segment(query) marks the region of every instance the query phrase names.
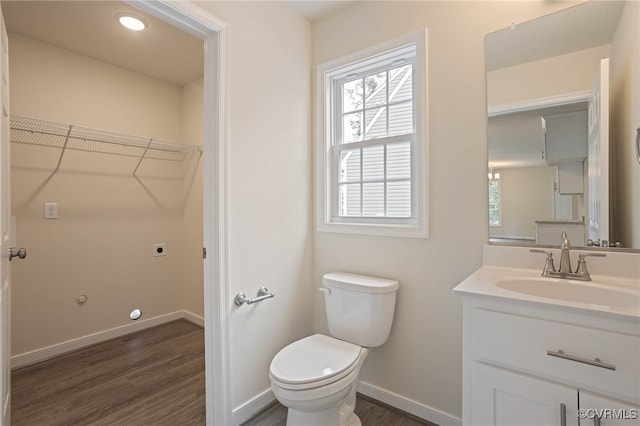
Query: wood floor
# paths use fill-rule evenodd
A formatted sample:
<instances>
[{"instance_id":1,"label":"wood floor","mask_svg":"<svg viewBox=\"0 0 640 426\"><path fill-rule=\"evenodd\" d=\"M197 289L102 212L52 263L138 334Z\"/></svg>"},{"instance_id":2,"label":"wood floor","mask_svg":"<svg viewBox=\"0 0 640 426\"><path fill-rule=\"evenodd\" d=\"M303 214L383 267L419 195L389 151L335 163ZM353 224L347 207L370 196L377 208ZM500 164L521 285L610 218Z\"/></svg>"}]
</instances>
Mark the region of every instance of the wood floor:
<instances>
[{"instance_id":1,"label":"wood floor","mask_svg":"<svg viewBox=\"0 0 640 426\"><path fill-rule=\"evenodd\" d=\"M357 400L355 412L360 419L363 426L437 426L437 425L398 410L359 394ZM243 424L242 426L286 426L286 420L287 408L276 402L275 404L253 418Z\"/></svg>"},{"instance_id":2,"label":"wood floor","mask_svg":"<svg viewBox=\"0 0 640 426\"><path fill-rule=\"evenodd\" d=\"M98 425L171 425L205 425L204 370L204 330L186 321L177 321L85 348L35 365L14 370L12 374L12 422L13 426Z\"/></svg>"},{"instance_id":3,"label":"wood floor","mask_svg":"<svg viewBox=\"0 0 640 426\"><path fill-rule=\"evenodd\" d=\"M41 363L14 370L12 374L12 425L17 426L100 425L143 426L184 426L205 424L204 343L203 329L183 320L176 321L82 349ZM359 395L356 410L364 426L405 426L434 425ZM244 426L284 426L286 422L286 408L276 403L246 422Z\"/></svg>"}]
</instances>

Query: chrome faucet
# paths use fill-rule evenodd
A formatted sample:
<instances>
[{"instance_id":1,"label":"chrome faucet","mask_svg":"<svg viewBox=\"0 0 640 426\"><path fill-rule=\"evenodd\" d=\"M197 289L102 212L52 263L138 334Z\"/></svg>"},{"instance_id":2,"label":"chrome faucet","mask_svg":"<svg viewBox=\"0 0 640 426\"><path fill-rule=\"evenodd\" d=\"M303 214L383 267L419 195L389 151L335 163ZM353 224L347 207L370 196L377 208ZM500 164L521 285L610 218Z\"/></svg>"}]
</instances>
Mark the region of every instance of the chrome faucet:
<instances>
[{"instance_id":1,"label":"chrome faucet","mask_svg":"<svg viewBox=\"0 0 640 426\"><path fill-rule=\"evenodd\" d=\"M530 249L530 252L537 253L542 253L547 255L544 267L541 275L547 277L571 279L586 281L592 281L588 271L585 258L589 256L596 257L606 257L605 253L587 253L578 255L579 259L577 268L575 272L572 272L570 256L570 244L567 234L563 230L561 238L562 240L559 271L555 269L554 261L552 252L538 249Z\"/></svg>"},{"instance_id":2,"label":"chrome faucet","mask_svg":"<svg viewBox=\"0 0 640 426\"><path fill-rule=\"evenodd\" d=\"M559 269L558 273L572 273L570 254L570 243L567 235L564 230L561 235L561 251Z\"/></svg>"}]
</instances>

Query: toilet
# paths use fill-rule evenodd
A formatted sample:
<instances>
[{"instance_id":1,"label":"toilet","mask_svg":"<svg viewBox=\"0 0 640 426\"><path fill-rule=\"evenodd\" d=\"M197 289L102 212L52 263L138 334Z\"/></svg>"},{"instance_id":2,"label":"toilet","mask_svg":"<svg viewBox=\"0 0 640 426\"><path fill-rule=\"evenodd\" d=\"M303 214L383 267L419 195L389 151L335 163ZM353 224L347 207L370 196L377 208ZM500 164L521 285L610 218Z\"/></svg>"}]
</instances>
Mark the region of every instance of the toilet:
<instances>
[{"instance_id":1,"label":"toilet","mask_svg":"<svg viewBox=\"0 0 640 426\"><path fill-rule=\"evenodd\" d=\"M295 341L278 352L271 362L269 374L274 395L288 409L287 426L361 426L361 421L355 413L356 393L360 370L370 348L379 346L386 342L393 322L396 294L399 285L397 281L341 272L334 272L323 275L323 287L319 289L324 293L327 318L330 336L317 334Z\"/></svg>"}]
</instances>

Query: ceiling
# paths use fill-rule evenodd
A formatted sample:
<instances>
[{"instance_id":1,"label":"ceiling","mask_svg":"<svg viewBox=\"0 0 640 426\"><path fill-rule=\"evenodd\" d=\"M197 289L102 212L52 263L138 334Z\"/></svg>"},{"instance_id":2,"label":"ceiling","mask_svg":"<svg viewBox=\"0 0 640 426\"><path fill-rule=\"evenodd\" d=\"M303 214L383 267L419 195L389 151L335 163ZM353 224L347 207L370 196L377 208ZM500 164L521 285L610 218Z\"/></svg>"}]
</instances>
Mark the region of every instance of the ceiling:
<instances>
[{"instance_id":1,"label":"ceiling","mask_svg":"<svg viewBox=\"0 0 640 426\"><path fill-rule=\"evenodd\" d=\"M316 0L283 0L284 3L311 22L314 22L325 18L353 4L358 0L324 0L320 1Z\"/></svg>"},{"instance_id":2,"label":"ceiling","mask_svg":"<svg viewBox=\"0 0 640 426\"><path fill-rule=\"evenodd\" d=\"M203 72L203 41L139 11L122 1L8 1L2 0L2 8L7 26L10 31L143 74L179 85L187 83L201 76ZM619 1L619 7L611 7L611 2L592 2L526 23L525 27L518 25L519 32L501 31L489 35L486 42L491 45L487 59L487 69L492 70L551 56L610 43L614 31L622 11L623 3ZM358 0L283 0L284 3L311 22L322 19L354 4ZM115 14L127 11L136 13L149 22L149 26L144 32L133 32L125 29L116 22ZM567 43L576 39L580 41L580 46ZM558 26L556 20L560 20L564 23ZM500 52L511 52L507 56Z\"/></svg>"},{"instance_id":3,"label":"ceiling","mask_svg":"<svg viewBox=\"0 0 640 426\"><path fill-rule=\"evenodd\" d=\"M121 1L92 1L80 0L62 1L52 0L46 1L2 0L2 11L9 31L142 74L179 85L183 85L203 75L203 41L144 13ZM283 0L286 5L311 22L324 18L353 4L356 0L331 0L325 1ZM145 19L149 24L148 28L141 32L128 31L118 24L115 15L121 12L131 12Z\"/></svg>"},{"instance_id":4,"label":"ceiling","mask_svg":"<svg viewBox=\"0 0 640 426\"><path fill-rule=\"evenodd\" d=\"M203 75L204 48L203 41L157 19L143 13L121 1L79 1L2 1L2 9L8 31L15 33L155 78L179 85L183 85ZM145 19L149 24L147 29L141 32L130 31L120 26L115 16L120 12L131 12Z\"/></svg>"},{"instance_id":5,"label":"ceiling","mask_svg":"<svg viewBox=\"0 0 640 426\"><path fill-rule=\"evenodd\" d=\"M624 5L624 1L591 1L562 11L490 34L486 37L487 67L488 72L494 70L603 45L610 44L618 24Z\"/></svg>"}]
</instances>

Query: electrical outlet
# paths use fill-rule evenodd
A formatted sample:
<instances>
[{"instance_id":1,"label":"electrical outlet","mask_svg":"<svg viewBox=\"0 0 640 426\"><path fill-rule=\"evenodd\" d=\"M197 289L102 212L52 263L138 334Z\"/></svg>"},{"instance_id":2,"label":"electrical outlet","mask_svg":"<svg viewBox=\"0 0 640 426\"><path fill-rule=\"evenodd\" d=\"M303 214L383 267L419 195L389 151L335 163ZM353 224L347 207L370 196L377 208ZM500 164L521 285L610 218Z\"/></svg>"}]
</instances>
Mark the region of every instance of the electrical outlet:
<instances>
[{"instance_id":1,"label":"electrical outlet","mask_svg":"<svg viewBox=\"0 0 640 426\"><path fill-rule=\"evenodd\" d=\"M47 219L57 219L58 217L58 204L56 203L45 203L44 206L44 218Z\"/></svg>"},{"instance_id":2,"label":"electrical outlet","mask_svg":"<svg viewBox=\"0 0 640 426\"><path fill-rule=\"evenodd\" d=\"M166 256L166 243L155 243L157 244L153 244L153 256Z\"/></svg>"}]
</instances>

